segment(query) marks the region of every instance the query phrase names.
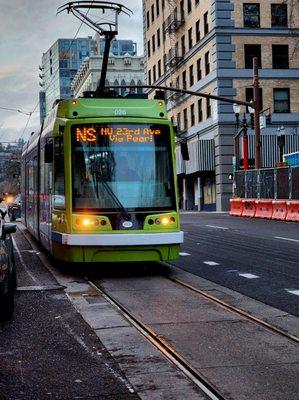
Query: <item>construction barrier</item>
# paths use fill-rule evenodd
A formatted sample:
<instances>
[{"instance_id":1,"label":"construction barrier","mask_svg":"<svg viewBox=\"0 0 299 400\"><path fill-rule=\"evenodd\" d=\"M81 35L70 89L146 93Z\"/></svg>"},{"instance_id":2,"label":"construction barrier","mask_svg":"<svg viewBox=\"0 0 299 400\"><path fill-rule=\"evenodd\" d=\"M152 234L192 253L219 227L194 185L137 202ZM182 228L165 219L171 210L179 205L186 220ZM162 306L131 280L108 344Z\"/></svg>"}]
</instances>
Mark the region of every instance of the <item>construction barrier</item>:
<instances>
[{"instance_id":1,"label":"construction barrier","mask_svg":"<svg viewBox=\"0 0 299 400\"><path fill-rule=\"evenodd\" d=\"M299 201L287 201L286 203L287 207L287 211L286 218L287 221L292 221L299 222Z\"/></svg>"},{"instance_id":2,"label":"construction barrier","mask_svg":"<svg viewBox=\"0 0 299 400\"><path fill-rule=\"evenodd\" d=\"M230 213L228 213L232 216L242 216L243 206L242 199L238 198L234 198L236 199L230 199Z\"/></svg>"},{"instance_id":3,"label":"construction barrier","mask_svg":"<svg viewBox=\"0 0 299 400\"><path fill-rule=\"evenodd\" d=\"M243 209L242 216L245 217L253 217L255 216L256 208L255 199L243 199L242 201L243 205Z\"/></svg>"},{"instance_id":4,"label":"construction barrier","mask_svg":"<svg viewBox=\"0 0 299 400\"><path fill-rule=\"evenodd\" d=\"M267 200L266 199L264 200L256 200L255 202L256 206L255 217L260 218L265 218L270 219L272 218L273 210L273 206L272 201L271 199Z\"/></svg>"},{"instance_id":5,"label":"construction barrier","mask_svg":"<svg viewBox=\"0 0 299 400\"><path fill-rule=\"evenodd\" d=\"M272 201L273 207L272 219L281 220L286 220L287 212L287 207L286 200L274 200Z\"/></svg>"}]
</instances>

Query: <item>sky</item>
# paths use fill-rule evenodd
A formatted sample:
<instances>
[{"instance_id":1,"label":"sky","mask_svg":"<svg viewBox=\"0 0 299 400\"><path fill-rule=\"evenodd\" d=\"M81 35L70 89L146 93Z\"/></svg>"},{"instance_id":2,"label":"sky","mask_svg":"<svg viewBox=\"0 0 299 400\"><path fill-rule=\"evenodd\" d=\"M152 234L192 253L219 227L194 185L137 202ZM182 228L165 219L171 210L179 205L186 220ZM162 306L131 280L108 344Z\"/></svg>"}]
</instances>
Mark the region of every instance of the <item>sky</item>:
<instances>
[{"instance_id":1,"label":"sky","mask_svg":"<svg viewBox=\"0 0 299 400\"><path fill-rule=\"evenodd\" d=\"M26 140L32 131L36 130L39 125L39 116L38 95L41 88L39 84L40 80L38 67L41 63L42 53L47 51L58 38L73 38L81 23L77 18L66 12L56 15L57 8L67 2L66 0L0 0L0 142L10 142L16 140L21 136ZM143 48L142 5L142 0L117 0L115 1L129 7L133 12L131 19L125 15L119 15L119 32L117 39L131 39L137 43L138 54L142 54ZM77 37L93 36L95 32L90 28L83 25L78 33ZM36 108L30 119L25 113L31 112ZM22 111L23 112L5 110L1 108L8 108Z\"/></svg>"}]
</instances>

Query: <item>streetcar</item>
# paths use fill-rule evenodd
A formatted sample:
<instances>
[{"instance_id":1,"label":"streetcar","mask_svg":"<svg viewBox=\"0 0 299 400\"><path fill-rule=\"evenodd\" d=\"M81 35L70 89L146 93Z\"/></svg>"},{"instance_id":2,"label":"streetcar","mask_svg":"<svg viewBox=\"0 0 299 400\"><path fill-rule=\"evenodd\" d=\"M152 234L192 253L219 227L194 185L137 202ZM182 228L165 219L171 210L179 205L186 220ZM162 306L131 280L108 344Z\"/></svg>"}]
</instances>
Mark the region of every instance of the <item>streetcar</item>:
<instances>
[{"instance_id":1,"label":"streetcar","mask_svg":"<svg viewBox=\"0 0 299 400\"><path fill-rule=\"evenodd\" d=\"M22 221L33 236L57 259L72 262L91 262L167 261L178 258L180 244L183 240L178 209L178 192L176 179L174 130L171 122L167 117L165 101L160 98L87 98L60 100L47 117L39 130L33 133L23 149L22 156Z\"/></svg>"}]
</instances>

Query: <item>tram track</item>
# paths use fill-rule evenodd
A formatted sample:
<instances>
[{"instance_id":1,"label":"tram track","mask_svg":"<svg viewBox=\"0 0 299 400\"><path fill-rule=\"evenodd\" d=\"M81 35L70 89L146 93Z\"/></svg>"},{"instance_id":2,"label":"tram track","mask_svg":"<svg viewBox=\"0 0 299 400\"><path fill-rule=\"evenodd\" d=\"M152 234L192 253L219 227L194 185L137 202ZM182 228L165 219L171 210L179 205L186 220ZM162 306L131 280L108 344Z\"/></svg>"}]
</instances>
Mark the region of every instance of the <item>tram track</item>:
<instances>
[{"instance_id":1,"label":"tram track","mask_svg":"<svg viewBox=\"0 0 299 400\"><path fill-rule=\"evenodd\" d=\"M271 331L280 335L298 344L299 342L299 337L291 334L253 315L252 315L245 311L237 307L231 305L206 292L176 278L167 276L162 276L166 279L176 283L183 287L187 288L200 295L206 298L216 304L220 306L226 310L236 313L244 317L252 322L256 323ZM172 265L168 263L162 263L168 267L172 267Z\"/></svg>"},{"instance_id":2,"label":"tram track","mask_svg":"<svg viewBox=\"0 0 299 400\"><path fill-rule=\"evenodd\" d=\"M101 287L100 287L92 281L88 280L89 284L97 291L112 305L121 312L124 317L158 350L183 373L211 400L225 400L221 393L196 370L181 354L177 352L167 340L141 321L115 298Z\"/></svg>"}]
</instances>

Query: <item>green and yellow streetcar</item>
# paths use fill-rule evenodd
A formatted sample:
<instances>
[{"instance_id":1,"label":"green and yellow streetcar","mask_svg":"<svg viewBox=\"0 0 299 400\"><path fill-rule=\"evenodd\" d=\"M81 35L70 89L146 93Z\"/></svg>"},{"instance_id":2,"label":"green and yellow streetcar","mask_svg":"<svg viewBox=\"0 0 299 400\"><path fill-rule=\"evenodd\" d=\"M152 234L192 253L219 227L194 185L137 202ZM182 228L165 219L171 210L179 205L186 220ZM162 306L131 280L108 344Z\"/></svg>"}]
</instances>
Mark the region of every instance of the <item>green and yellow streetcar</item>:
<instances>
[{"instance_id":1,"label":"green and yellow streetcar","mask_svg":"<svg viewBox=\"0 0 299 400\"><path fill-rule=\"evenodd\" d=\"M183 233L180 229L175 163L175 147L173 126L167 115L165 103L163 99L131 98L80 98L60 101L48 116L39 131L32 134L23 151L22 160L22 213L23 220L29 231L58 259L74 262L165 261L178 258L180 244L183 240Z\"/></svg>"}]
</instances>

